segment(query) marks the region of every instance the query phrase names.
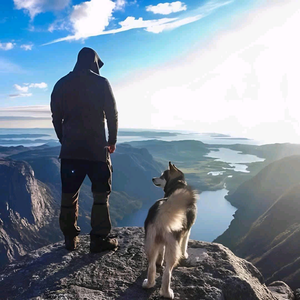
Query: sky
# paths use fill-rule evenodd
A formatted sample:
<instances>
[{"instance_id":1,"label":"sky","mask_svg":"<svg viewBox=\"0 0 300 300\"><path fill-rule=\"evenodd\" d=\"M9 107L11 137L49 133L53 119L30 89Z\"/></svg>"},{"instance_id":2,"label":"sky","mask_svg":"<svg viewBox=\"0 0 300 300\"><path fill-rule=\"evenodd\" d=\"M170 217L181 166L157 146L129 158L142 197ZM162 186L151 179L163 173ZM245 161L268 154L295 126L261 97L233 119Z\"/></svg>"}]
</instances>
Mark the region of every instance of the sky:
<instances>
[{"instance_id":1,"label":"sky","mask_svg":"<svg viewBox=\"0 0 300 300\"><path fill-rule=\"evenodd\" d=\"M300 117L299 113L300 89L299 79L300 61L300 43L299 39L300 17L300 1L290 0L197 0L165 2L161 1L135 0L1 0L0 9L0 128L51 127L50 96L55 83L74 68L79 50L83 47L90 47L96 50L104 64L101 73L111 83L118 107L120 128L132 128L191 131L196 132L215 132L267 141L300 143Z\"/></svg>"}]
</instances>

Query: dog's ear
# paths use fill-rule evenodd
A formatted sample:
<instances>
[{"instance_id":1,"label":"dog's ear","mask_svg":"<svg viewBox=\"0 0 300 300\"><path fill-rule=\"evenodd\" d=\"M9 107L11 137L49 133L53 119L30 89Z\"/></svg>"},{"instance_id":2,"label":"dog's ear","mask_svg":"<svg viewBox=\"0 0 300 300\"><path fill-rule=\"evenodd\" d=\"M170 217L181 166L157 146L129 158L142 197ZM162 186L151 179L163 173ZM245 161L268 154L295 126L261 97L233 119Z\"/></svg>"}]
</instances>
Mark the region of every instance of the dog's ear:
<instances>
[{"instance_id":1,"label":"dog's ear","mask_svg":"<svg viewBox=\"0 0 300 300\"><path fill-rule=\"evenodd\" d=\"M170 162L169 163L169 169L171 173L176 172L176 171L173 164Z\"/></svg>"},{"instance_id":2,"label":"dog's ear","mask_svg":"<svg viewBox=\"0 0 300 300\"><path fill-rule=\"evenodd\" d=\"M183 172L181 171L173 164L173 167L174 171L181 173Z\"/></svg>"}]
</instances>

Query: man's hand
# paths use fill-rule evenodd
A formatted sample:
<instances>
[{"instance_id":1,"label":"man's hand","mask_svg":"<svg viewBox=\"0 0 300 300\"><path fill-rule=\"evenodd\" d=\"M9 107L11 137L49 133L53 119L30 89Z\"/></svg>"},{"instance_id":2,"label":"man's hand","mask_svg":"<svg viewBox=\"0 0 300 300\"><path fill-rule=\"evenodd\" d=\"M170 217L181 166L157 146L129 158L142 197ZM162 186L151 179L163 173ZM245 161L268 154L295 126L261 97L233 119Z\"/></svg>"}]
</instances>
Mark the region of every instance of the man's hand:
<instances>
[{"instance_id":1,"label":"man's hand","mask_svg":"<svg viewBox=\"0 0 300 300\"><path fill-rule=\"evenodd\" d=\"M110 145L107 147L110 154L113 153L114 153L115 149L116 149L116 145L114 144L115 145Z\"/></svg>"}]
</instances>

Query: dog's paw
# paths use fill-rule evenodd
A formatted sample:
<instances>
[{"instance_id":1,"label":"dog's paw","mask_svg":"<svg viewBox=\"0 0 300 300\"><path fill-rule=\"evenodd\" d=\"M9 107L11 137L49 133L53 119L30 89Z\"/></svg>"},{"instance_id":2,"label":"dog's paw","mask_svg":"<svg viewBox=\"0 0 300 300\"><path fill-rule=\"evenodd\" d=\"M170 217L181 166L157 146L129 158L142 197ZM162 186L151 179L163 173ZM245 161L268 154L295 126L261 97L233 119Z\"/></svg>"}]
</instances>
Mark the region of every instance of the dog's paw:
<instances>
[{"instance_id":1,"label":"dog's paw","mask_svg":"<svg viewBox=\"0 0 300 300\"><path fill-rule=\"evenodd\" d=\"M145 279L142 285L143 288L151 288L155 286L155 281L152 283L149 282L148 279Z\"/></svg>"},{"instance_id":2,"label":"dog's paw","mask_svg":"<svg viewBox=\"0 0 300 300\"><path fill-rule=\"evenodd\" d=\"M188 259L189 256L187 252L186 251L183 255L184 260L185 259Z\"/></svg>"},{"instance_id":3,"label":"dog's paw","mask_svg":"<svg viewBox=\"0 0 300 300\"><path fill-rule=\"evenodd\" d=\"M168 289L167 291L163 291L163 289L160 289L160 293L159 291L160 296L164 297L165 298L174 299L174 293L172 289Z\"/></svg>"}]
</instances>

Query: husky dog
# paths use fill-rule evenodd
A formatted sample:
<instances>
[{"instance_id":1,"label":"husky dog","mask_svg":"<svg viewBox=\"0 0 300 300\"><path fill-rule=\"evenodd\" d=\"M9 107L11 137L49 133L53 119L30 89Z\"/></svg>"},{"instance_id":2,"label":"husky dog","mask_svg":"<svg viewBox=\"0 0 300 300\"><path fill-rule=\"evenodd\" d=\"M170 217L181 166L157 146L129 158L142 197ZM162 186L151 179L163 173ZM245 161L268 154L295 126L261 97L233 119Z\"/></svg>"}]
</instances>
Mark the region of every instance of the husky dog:
<instances>
[{"instance_id":1,"label":"husky dog","mask_svg":"<svg viewBox=\"0 0 300 300\"><path fill-rule=\"evenodd\" d=\"M184 174L173 164L169 163L169 169L163 172L162 176L151 179L155 185L164 189L164 198L159 200L150 208L144 224L145 230L145 249L148 260L148 270L147 279L144 280L143 285L144 288L152 288L155 284L156 266L162 266L165 259L166 265L163 274L160 295L166 298L174 299L174 294L170 286L172 271L181 257L188 258L187 247L191 228L195 221L197 210L195 192L189 187L185 181Z\"/></svg>"}]
</instances>

